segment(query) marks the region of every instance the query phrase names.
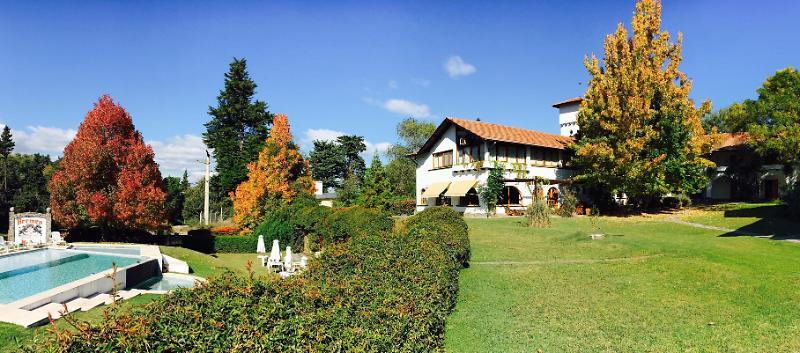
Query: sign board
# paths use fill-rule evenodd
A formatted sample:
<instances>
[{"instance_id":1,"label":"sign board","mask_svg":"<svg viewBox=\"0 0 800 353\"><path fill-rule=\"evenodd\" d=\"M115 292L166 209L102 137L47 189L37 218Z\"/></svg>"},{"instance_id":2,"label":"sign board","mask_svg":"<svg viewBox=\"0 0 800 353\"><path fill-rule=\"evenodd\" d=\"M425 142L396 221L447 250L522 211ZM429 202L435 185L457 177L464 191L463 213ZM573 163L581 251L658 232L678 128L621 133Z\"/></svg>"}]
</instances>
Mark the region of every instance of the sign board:
<instances>
[{"instance_id":1,"label":"sign board","mask_svg":"<svg viewBox=\"0 0 800 353\"><path fill-rule=\"evenodd\" d=\"M39 244L46 243L50 233L51 221L51 216L48 209L48 213L36 213L30 212L15 214L12 207L9 213L9 235L13 235L13 242L16 244Z\"/></svg>"}]
</instances>

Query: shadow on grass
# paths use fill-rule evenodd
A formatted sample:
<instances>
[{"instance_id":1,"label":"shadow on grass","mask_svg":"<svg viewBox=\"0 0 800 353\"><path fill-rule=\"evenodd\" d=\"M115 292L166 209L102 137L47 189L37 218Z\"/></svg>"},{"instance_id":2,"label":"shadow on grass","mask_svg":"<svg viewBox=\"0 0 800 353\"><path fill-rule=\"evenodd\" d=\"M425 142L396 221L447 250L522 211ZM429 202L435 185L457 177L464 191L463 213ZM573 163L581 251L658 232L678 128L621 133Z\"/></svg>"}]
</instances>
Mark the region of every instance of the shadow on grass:
<instances>
[{"instance_id":1,"label":"shadow on grass","mask_svg":"<svg viewBox=\"0 0 800 353\"><path fill-rule=\"evenodd\" d=\"M736 232L731 232L720 235L722 237L751 236L764 236L776 240L796 239L800 240L800 223L796 220L786 218L786 214L784 206L779 204L754 207L724 210L724 218L757 218L758 220L752 223L739 227Z\"/></svg>"}]
</instances>

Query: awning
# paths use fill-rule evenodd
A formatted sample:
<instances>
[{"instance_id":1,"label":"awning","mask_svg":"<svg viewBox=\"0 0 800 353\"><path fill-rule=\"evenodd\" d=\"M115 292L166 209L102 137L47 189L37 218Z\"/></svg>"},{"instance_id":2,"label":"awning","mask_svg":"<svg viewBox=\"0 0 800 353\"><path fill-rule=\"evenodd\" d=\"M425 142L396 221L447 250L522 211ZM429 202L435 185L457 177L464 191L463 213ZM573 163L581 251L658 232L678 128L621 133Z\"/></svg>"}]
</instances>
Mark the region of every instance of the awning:
<instances>
[{"instance_id":1,"label":"awning","mask_svg":"<svg viewBox=\"0 0 800 353\"><path fill-rule=\"evenodd\" d=\"M434 198L439 197L439 195L447 189L450 184L449 180L444 182L436 182L432 184L426 189L422 195L423 198Z\"/></svg>"},{"instance_id":2,"label":"awning","mask_svg":"<svg viewBox=\"0 0 800 353\"><path fill-rule=\"evenodd\" d=\"M467 192L477 184L477 180L462 180L458 181L452 182L450 186L444 196L451 197L460 197L465 196Z\"/></svg>"}]
</instances>

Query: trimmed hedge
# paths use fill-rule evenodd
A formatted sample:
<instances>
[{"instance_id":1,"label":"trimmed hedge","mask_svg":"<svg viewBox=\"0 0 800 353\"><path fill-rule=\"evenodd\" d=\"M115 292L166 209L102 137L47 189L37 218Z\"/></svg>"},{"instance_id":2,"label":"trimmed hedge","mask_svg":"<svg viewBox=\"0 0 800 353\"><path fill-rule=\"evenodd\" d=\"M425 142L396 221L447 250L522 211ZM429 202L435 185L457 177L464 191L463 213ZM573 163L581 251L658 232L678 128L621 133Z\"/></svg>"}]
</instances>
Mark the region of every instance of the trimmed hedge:
<instances>
[{"instance_id":1,"label":"trimmed hedge","mask_svg":"<svg viewBox=\"0 0 800 353\"><path fill-rule=\"evenodd\" d=\"M254 253L257 248L257 237L249 236L226 235L222 236L215 236L207 229L191 230L188 235L183 240L182 246L186 248L205 253Z\"/></svg>"},{"instance_id":2,"label":"trimmed hedge","mask_svg":"<svg viewBox=\"0 0 800 353\"><path fill-rule=\"evenodd\" d=\"M26 349L31 352L186 351L240 352L434 352L443 351L445 320L455 304L458 287L458 272L462 265L451 253L457 249L463 253L464 242L444 243L459 237L437 234L436 229L456 231L467 230L464 221L440 210L413 216L409 233L373 232L348 237L350 241L329 246L318 259L313 259L305 273L283 280L250 276L245 278L228 272L193 290L180 289L142 307L114 314L102 324L77 324L78 330L64 330L48 336L40 336Z\"/></svg>"},{"instance_id":3,"label":"trimmed hedge","mask_svg":"<svg viewBox=\"0 0 800 353\"><path fill-rule=\"evenodd\" d=\"M444 206L439 206L435 207L430 207L419 213L408 218L405 223L406 230L408 234L414 237L430 238L444 245L447 251L464 267L468 267L471 254L469 237L468 236L468 228L461 215L450 207Z\"/></svg>"},{"instance_id":4,"label":"trimmed hedge","mask_svg":"<svg viewBox=\"0 0 800 353\"><path fill-rule=\"evenodd\" d=\"M349 207L334 209L330 215L326 218L324 226L326 230L325 245L344 242L354 237L360 237L368 235L385 235L392 231L394 227L394 221L388 213L374 208L367 208L360 206L353 206Z\"/></svg>"},{"instance_id":5,"label":"trimmed hedge","mask_svg":"<svg viewBox=\"0 0 800 353\"><path fill-rule=\"evenodd\" d=\"M386 207L386 211L390 214L394 216L413 215L416 209L416 200L412 199L408 200L393 200L387 203Z\"/></svg>"}]
</instances>

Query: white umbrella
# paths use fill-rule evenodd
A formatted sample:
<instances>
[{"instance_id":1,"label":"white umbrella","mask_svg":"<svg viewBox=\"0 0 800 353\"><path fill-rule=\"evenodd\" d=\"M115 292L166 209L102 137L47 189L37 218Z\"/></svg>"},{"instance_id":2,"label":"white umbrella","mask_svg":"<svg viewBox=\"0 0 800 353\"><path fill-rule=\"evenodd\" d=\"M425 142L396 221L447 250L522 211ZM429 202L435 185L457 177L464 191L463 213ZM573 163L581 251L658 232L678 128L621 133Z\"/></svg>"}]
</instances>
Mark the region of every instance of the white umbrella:
<instances>
[{"instance_id":1,"label":"white umbrella","mask_svg":"<svg viewBox=\"0 0 800 353\"><path fill-rule=\"evenodd\" d=\"M257 244L257 248L256 252L261 254L266 253L265 245L263 235L259 235L258 238Z\"/></svg>"},{"instance_id":2,"label":"white umbrella","mask_svg":"<svg viewBox=\"0 0 800 353\"><path fill-rule=\"evenodd\" d=\"M284 267L288 272L292 272L293 269L292 264L293 259L291 247L287 245L286 249L286 253L284 257Z\"/></svg>"},{"instance_id":3,"label":"white umbrella","mask_svg":"<svg viewBox=\"0 0 800 353\"><path fill-rule=\"evenodd\" d=\"M276 262L280 262L281 258L280 253L280 249L279 242L276 238L273 242L270 255L268 259L273 260Z\"/></svg>"}]
</instances>

